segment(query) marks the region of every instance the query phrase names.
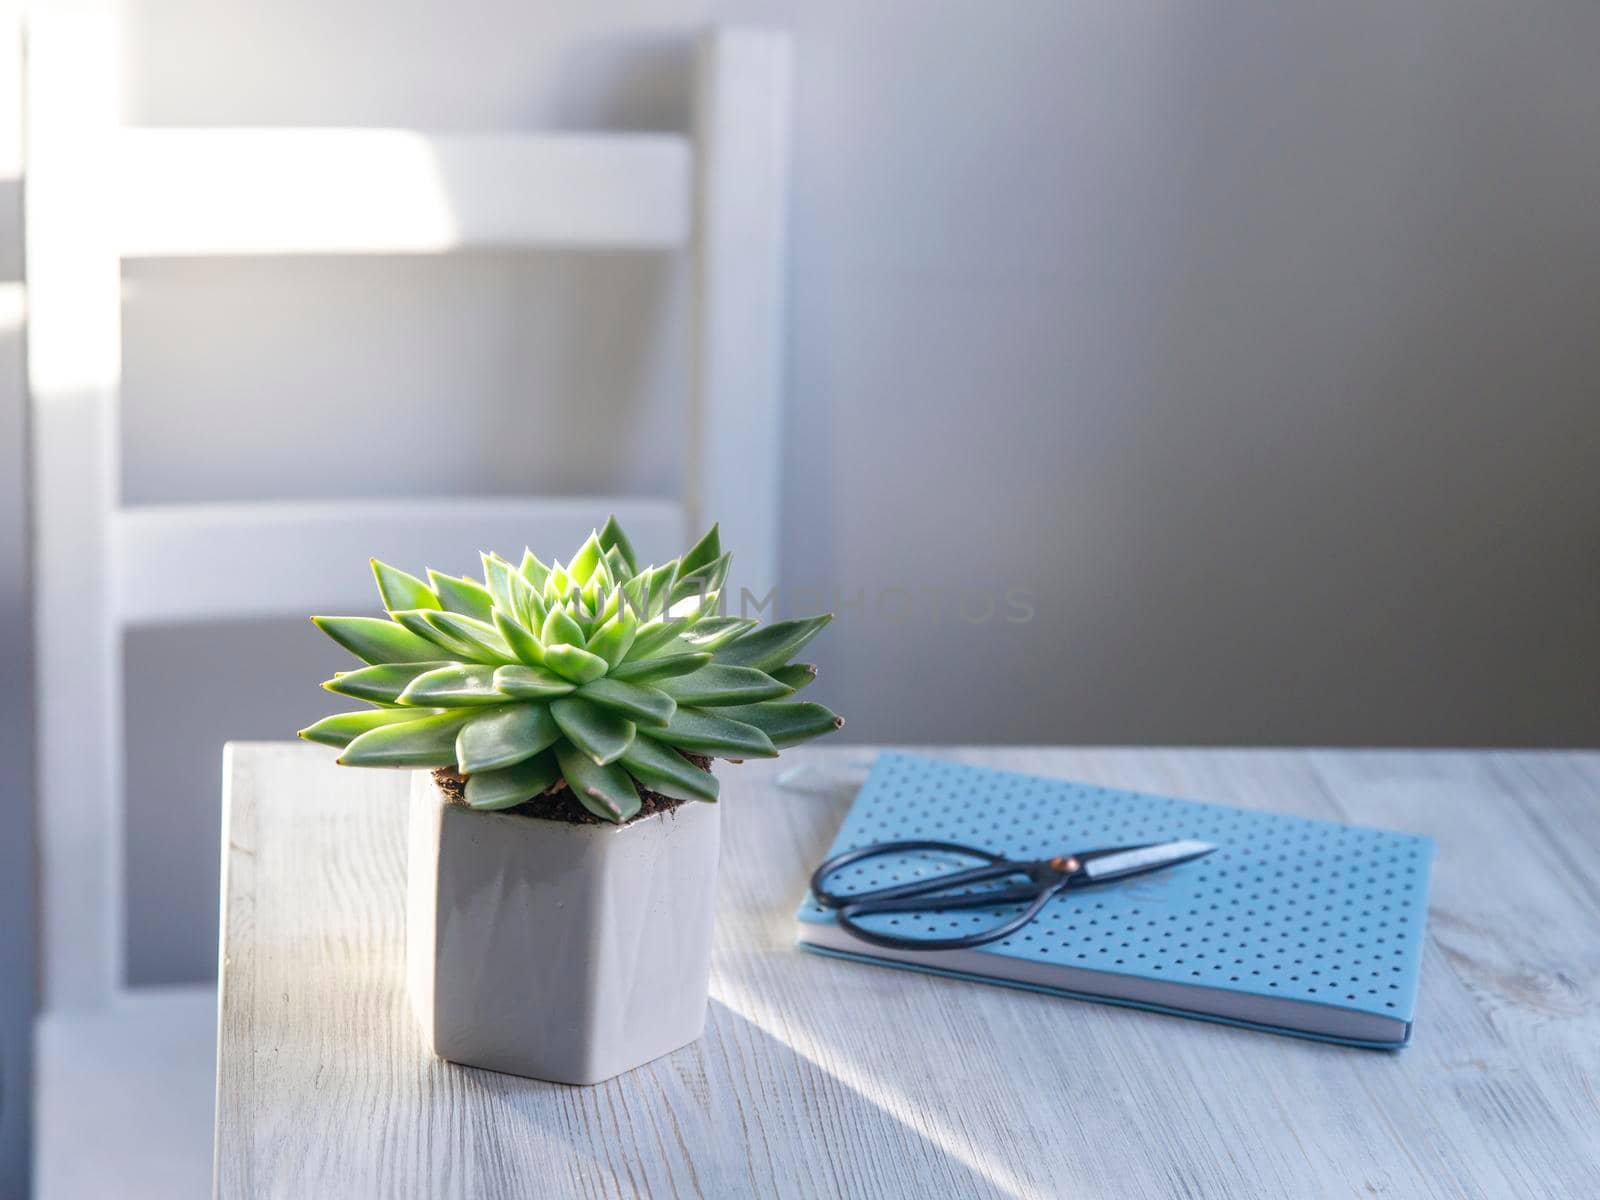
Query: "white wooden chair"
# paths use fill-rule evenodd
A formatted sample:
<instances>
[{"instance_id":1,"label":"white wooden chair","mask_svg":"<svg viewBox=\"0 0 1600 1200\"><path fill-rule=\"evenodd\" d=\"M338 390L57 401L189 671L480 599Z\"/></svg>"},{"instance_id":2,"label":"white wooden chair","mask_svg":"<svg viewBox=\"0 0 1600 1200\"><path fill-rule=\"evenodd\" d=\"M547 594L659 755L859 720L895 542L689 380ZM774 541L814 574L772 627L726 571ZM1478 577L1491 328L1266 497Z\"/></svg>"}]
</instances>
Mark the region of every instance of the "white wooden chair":
<instances>
[{"instance_id":1,"label":"white wooden chair","mask_svg":"<svg viewBox=\"0 0 1600 1200\"><path fill-rule=\"evenodd\" d=\"M40 1196L182 1194L208 1178L216 994L212 988L128 989L124 981L121 631L137 623L368 609L368 583L348 567L370 555L413 564L452 561L484 545L571 545L612 509L647 553L667 554L715 518L740 556L739 581L761 596L775 581L790 47L781 33L711 31L700 47L696 135L433 135L396 129L120 129L117 118L116 36L106 0L58 0L32 14L28 27L26 237L33 465L43 1001L36 1041L36 1181ZM119 502L120 259L141 256L444 253L467 248L645 248L689 253L695 262L694 382L689 493L678 502L626 497L125 506Z\"/></svg>"}]
</instances>

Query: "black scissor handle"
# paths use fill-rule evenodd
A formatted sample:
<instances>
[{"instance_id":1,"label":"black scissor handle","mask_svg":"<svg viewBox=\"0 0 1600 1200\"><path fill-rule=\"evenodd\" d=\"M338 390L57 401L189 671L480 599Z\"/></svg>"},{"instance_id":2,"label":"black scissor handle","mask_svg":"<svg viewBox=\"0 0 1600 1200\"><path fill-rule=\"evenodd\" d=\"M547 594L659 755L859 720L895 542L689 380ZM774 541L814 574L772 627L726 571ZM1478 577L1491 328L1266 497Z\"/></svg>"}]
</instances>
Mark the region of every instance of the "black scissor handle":
<instances>
[{"instance_id":1,"label":"black scissor handle","mask_svg":"<svg viewBox=\"0 0 1600 1200\"><path fill-rule=\"evenodd\" d=\"M1041 864L1020 862L962 844L920 840L877 844L841 853L822 863L812 875L811 890L819 905L834 911L837 924L860 940L890 949L933 950L974 948L1004 938L1029 923L1055 895L1068 885L1068 876L1054 871L1040 875ZM825 888L824 880L838 870L872 858L919 852L947 853L982 860L986 865L857 893L834 893ZM972 934L946 938L917 938L877 932L860 926L854 918L887 913L946 911L971 908L989 908L1022 903L1027 907L1003 923ZM1030 879L1027 885L969 893L946 894L950 889L1019 874Z\"/></svg>"},{"instance_id":2,"label":"black scissor handle","mask_svg":"<svg viewBox=\"0 0 1600 1200\"><path fill-rule=\"evenodd\" d=\"M895 900L901 897L923 895L950 887L996 878L1027 870L1026 864L1013 863L1002 856L959 844L936 841L903 841L875 844L838 854L823 862L813 873L809 886L817 903L824 908L837 909L844 906ZM872 858L918 852L943 852L982 860L989 865L859 893L836 893L823 887L824 879L841 869Z\"/></svg>"},{"instance_id":3,"label":"black scissor handle","mask_svg":"<svg viewBox=\"0 0 1600 1200\"><path fill-rule=\"evenodd\" d=\"M906 898L896 901L870 901L864 904L846 904L834 910L837 924L860 940L889 949L926 951L976 948L1002 939L1027 925L1066 884L1064 880L1042 886L998 890L969 896ZM1023 911L1003 923L971 934L941 938L905 936L876 932L856 923L854 917L901 911L933 911L963 908L996 906L1032 900Z\"/></svg>"}]
</instances>

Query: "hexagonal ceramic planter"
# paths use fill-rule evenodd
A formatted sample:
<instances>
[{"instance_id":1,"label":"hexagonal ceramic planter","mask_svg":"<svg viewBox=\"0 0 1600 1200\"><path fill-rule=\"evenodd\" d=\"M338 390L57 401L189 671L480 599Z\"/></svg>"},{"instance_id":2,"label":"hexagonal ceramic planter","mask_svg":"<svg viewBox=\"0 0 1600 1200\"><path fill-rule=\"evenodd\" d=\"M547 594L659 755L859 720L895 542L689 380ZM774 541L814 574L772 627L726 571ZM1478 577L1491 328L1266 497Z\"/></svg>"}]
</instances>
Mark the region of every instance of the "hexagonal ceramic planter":
<instances>
[{"instance_id":1,"label":"hexagonal ceramic planter","mask_svg":"<svg viewBox=\"0 0 1600 1200\"><path fill-rule=\"evenodd\" d=\"M695 802L623 826L570 824L502 812L476 812L446 800L427 771L417 771L411 792L408 897L408 980L412 1003L434 1054L458 1063L560 1083L594 1084L691 1043L703 1032L706 1014L719 840L719 805Z\"/></svg>"}]
</instances>

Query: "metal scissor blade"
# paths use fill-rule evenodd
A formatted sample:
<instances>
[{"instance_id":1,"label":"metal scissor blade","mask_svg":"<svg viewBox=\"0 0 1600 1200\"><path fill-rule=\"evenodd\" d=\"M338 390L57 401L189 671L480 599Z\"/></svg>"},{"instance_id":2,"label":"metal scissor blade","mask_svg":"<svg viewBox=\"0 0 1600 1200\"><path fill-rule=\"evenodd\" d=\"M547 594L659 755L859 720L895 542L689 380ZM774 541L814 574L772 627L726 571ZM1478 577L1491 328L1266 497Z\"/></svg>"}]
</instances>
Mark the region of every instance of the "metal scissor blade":
<instances>
[{"instance_id":1,"label":"metal scissor blade","mask_svg":"<svg viewBox=\"0 0 1600 1200\"><path fill-rule=\"evenodd\" d=\"M1199 841L1182 840L1141 847L1090 859L1084 863L1083 874L1088 880L1101 881L1157 870L1201 857L1218 849L1215 845Z\"/></svg>"}]
</instances>

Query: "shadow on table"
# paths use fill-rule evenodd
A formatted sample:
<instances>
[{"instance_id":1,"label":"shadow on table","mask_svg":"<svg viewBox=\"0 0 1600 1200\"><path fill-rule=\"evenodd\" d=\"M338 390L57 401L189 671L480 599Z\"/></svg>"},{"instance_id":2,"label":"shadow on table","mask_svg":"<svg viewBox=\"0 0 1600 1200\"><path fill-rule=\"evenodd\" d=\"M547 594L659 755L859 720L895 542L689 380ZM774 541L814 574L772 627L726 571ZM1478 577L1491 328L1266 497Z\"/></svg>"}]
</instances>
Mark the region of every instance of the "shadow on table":
<instances>
[{"instance_id":1,"label":"shadow on table","mask_svg":"<svg viewBox=\"0 0 1600 1200\"><path fill-rule=\"evenodd\" d=\"M741 1012L714 998L701 1054L711 1092L708 1109L717 1124L748 1138L748 1163L760 1165L748 1181L761 1194L899 1196L1020 1196L1034 1190L1014 1174L1013 1165L999 1160L947 1120L945 1104L916 1099L891 1082L901 1071L887 1061L853 1061L833 1047L814 1043L779 1018Z\"/></svg>"},{"instance_id":2,"label":"shadow on table","mask_svg":"<svg viewBox=\"0 0 1600 1200\"><path fill-rule=\"evenodd\" d=\"M570 1087L464 1067L447 1068L470 1107L486 1118L430 1147L431 1154L463 1155L478 1165L467 1191L475 1195L520 1195L536 1183L544 1194L681 1194L715 1196L1019 1196L1033 1190L1013 1178L1010 1164L986 1163L958 1132L944 1127L940 1113L916 1109L905 1096L887 1096L879 1084L866 1095L861 1066L827 1062L825 1056L793 1047L719 1001L713 1001L704 1038L686 1048L595 1087Z\"/></svg>"}]
</instances>

